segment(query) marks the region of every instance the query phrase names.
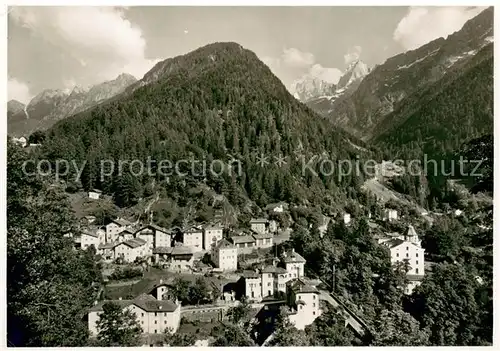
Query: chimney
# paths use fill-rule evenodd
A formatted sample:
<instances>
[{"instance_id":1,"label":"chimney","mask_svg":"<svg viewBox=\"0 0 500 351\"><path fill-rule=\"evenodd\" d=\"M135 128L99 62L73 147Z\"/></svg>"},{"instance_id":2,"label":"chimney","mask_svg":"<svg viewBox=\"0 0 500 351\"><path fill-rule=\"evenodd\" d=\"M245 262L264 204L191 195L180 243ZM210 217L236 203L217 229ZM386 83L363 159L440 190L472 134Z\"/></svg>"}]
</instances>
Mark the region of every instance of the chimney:
<instances>
[{"instance_id":1,"label":"chimney","mask_svg":"<svg viewBox=\"0 0 500 351\"><path fill-rule=\"evenodd\" d=\"M160 279L159 282L161 285L163 283L163 279Z\"/></svg>"}]
</instances>

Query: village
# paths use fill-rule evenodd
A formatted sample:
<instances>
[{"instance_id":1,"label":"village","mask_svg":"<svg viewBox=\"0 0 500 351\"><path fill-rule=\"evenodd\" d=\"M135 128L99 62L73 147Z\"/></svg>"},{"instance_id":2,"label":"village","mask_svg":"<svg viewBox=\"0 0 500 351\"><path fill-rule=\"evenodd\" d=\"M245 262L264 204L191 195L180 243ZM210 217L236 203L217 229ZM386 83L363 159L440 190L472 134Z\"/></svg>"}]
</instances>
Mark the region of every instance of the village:
<instances>
[{"instance_id":1,"label":"village","mask_svg":"<svg viewBox=\"0 0 500 351\"><path fill-rule=\"evenodd\" d=\"M142 289L132 289L136 293L95 302L88 315L88 325L91 336L97 336L96 324L104 303L112 301L135 313L144 334L153 337L147 340L153 340L167 331L174 333L178 331L184 321L193 320L211 322L224 320L229 308L237 305L243 300L250 304L257 316L259 310L287 306L289 311L289 319L299 331L312 323L322 312L322 306L339 304L323 282L307 275L307 261L293 249L277 251L277 247L288 239L280 234L277 221L265 218L254 218L249 221L248 228L231 229L218 222L182 227L164 228L153 223L140 224L121 218L112 219L104 226L93 225L95 218L86 216L81 236L74 239L76 247L85 250L92 246L105 264L115 267L154 267L156 274ZM405 294L411 294L414 288L419 285L425 274L424 250L421 246L421 241L413 226L409 225L403 233L387 233L375 236L376 241L390 251L391 263L403 262L406 266L407 284L404 289ZM210 298L202 303L183 304L171 293L179 277L192 281L202 277L211 281ZM353 312L345 311L349 323L357 332L362 333L362 322ZM385 209L380 220L390 222L398 222L398 210ZM287 204L276 204L268 208L270 213L282 213L287 211ZM351 226L354 220L348 212L338 217L347 226ZM326 232L328 220L319 227L321 236ZM99 197L99 193L91 192L89 196L95 199Z\"/></svg>"}]
</instances>

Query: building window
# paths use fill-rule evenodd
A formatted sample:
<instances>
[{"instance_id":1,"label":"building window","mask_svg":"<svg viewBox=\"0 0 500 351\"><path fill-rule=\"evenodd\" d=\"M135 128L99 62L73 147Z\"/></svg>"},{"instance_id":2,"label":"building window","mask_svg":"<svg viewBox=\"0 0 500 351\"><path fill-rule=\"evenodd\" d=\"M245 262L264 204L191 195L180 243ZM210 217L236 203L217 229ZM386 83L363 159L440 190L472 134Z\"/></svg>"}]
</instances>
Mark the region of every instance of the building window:
<instances>
[{"instance_id":1,"label":"building window","mask_svg":"<svg viewBox=\"0 0 500 351\"><path fill-rule=\"evenodd\" d=\"M155 312L155 317L157 317L157 312Z\"/></svg>"},{"instance_id":2,"label":"building window","mask_svg":"<svg viewBox=\"0 0 500 351\"><path fill-rule=\"evenodd\" d=\"M165 319L164 324L167 324L167 320L166 321Z\"/></svg>"},{"instance_id":3,"label":"building window","mask_svg":"<svg viewBox=\"0 0 500 351\"><path fill-rule=\"evenodd\" d=\"M314 316L316 314L314 310L313 313Z\"/></svg>"},{"instance_id":4,"label":"building window","mask_svg":"<svg viewBox=\"0 0 500 351\"><path fill-rule=\"evenodd\" d=\"M416 253L416 257L418 257L418 253Z\"/></svg>"},{"instance_id":5,"label":"building window","mask_svg":"<svg viewBox=\"0 0 500 351\"><path fill-rule=\"evenodd\" d=\"M155 324L157 324L157 320L155 320Z\"/></svg>"},{"instance_id":6,"label":"building window","mask_svg":"<svg viewBox=\"0 0 500 351\"><path fill-rule=\"evenodd\" d=\"M316 298L316 295L313 295L313 300L317 299Z\"/></svg>"},{"instance_id":7,"label":"building window","mask_svg":"<svg viewBox=\"0 0 500 351\"><path fill-rule=\"evenodd\" d=\"M154 332L156 335L157 331L156 328Z\"/></svg>"},{"instance_id":8,"label":"building window","mask_svg":"<svg viewBox=\"0 0 500 351\"><path fill-rule=\"evenodd\" d=\"M416 264L418 265L418 260L416 260Z\"/></svg>"},{"instance_id":9,"label":"building window","mask_svg":"<svg viewBox=\"0 0 500 351\"><path fill-rule=\"evenodd\" d=\"M409 256L409 254L407 252L406 255L407 259Z\"/></svg>"},{"instance_id":10,"label":"building window","mask_svg":"<svg viewBox=\"0 0 500 351\"><path fill-rule=\"evenodd\" d=\"M399 257L399 253L396 253L396 257Z\"/></svg>"},{"instance_id":11,"label":"building window","mask_svg":"<svg viewBox=\"0 0 500 351\"><path fill-rule=\"evenodd\" d=\"M268 282L268 287L272 285L270 284L272 283Z\"/></svg>"},{"instance_id":12,"label":"building window","mask_svg":"<svg viewBox=\"0 0 500 351\"><path fill-rule=\"evenodd\" d=\"M315 307L315 303L313 303L313 307Z\"/></svg>"},{"instance_id":13,"label":"building window","mask_svg":"<svg viewBox=\"0 0 500 351\"><path fill-rule=\"evenodd\" d=\"M300 309L304 308L302 307L304 306L300 305Z\"/></svg>"},{"instance_id":14,"label":"building window","mask_svg":"<svg viewBox=\"0 0 500 351\"><path fill-rule=\"evenodd\" d=\"M406 248L407 252L409 249L408 245Z\"/></svg>"},{"instance_id":15,"label":"building window","mask_svg":"<svg viewBox=\"0 0 500 351\"><path fill-rule=\"evenodd\" d=\"M144 313L141 313L141 316L144 317Z\"/></svg>"},{"instance_id":16,"label":"building window","mask_svg":"<svg viewBox=\"0 0 500 351\"><path fill-rule=\"evenodd\" d=\"M418 274L418 268L416 268L416 274Z\"/></svg>"}]
</instances>

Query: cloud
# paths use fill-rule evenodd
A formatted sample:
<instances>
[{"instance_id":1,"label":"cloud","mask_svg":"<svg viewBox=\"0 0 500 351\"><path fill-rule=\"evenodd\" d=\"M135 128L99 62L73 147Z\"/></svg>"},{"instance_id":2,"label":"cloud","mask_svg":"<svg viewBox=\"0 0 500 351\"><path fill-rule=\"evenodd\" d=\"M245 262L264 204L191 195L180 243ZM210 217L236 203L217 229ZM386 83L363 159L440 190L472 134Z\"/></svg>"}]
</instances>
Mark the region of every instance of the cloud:
<instances>
[{"instance_id":1,"label":"cloud","mask_svg":"<svg viewBox=\"0 0 500 351\"><path fill-rule=\"evenodd\" d=\"M139 27L133 25L125 16L126 9L117 7L16 7L11 13L12 18L20 25L30 29L34 35L40 36L45 40L59 47L84 67L92 63L99 68L99 78L114 79L119 74L125 72L140 78L158 61L149 59L145 57L146 42Z\"/></svg>"},{"instance_id":2,"label":"cloud","mask_svg":"<svg viewBox=\"0 0 500 351\"><path fill-rule=\"evenodd\" d=\"M410 50L415 49L439 37L445 37L454 32L460 30L466 21L480 13L485 8L481 7L410 7L406 15L398 24L393 34L394 40L402 45L405 49Z\"/></svg>"},{"instance_id":3,"label":"cloud","mask_svg":"<svg viewBox=\"0 0 500 351\"><path fill-rule=\"evenodd\" d=\"M9 78L8 81L7 94L8 92L8 100L13 100L11 99L17 100L25 104L26 104L30 101L32 96L29 88L27 84L18 80L15 78Z\"/></svg>"},{"instance_id":4,"label":"cloud","mask_svg":"<svg viewBox=\"0 0 500 351\"><path fill-rule=\"evenodd\" d=\"M309 72L309 74L313 77L318 78L326 82L333 84L337 84L339 80L342 75L342 71L336 68L326 68L319 64L314 64L311 68Z\"/></svg>"},{"instance_id":5,"label":"cloud","mask_svg":"<svg viewBox=\"0 0 500 351\"><path fill-rule=\"evenodd\" d=\"M344 56L344 61L346 65L348 65L352 62L358 60L359 60L362 50L361 46L354 46L349 48L347 53Z\"/></svg>"},{"instance_id":6,"label":"cloud","mask_svg":"<svg viewBox=\"0 0 500 351\"><path fill-rule=\"evenodd\" d=\"M315 63L315 58L313 54L308 52L303 52L295 48L290 48L288 49L284 48L282 55L282 60L285 65L292 67L308 67Z\"/></svg>"}]
</instances>

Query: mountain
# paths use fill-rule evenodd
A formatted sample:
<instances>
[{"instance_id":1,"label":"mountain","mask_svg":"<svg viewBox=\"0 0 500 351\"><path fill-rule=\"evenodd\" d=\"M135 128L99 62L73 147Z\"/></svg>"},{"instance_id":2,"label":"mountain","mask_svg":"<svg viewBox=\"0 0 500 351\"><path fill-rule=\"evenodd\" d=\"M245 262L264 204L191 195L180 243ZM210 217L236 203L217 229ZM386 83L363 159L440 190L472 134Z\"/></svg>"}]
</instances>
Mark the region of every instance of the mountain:
<instances>
[{"instance_id":1,"label":"mountain","mask_svg":"<svg viewBox=\"0 0 500 351\"><path fill-rule=\"evenodd\" d=\"M462 29L450 35L446 39L440 38L432 41L419 48L391 57L382 64L375 67L369 74L364 77L354 92L329 100L311 101L308 105L316 111L351 133L365 140L375 137L374 132L380 122L389 114L398 108L398 104L407 97L440 80L448 72L458 69L464 65L485 46L493 41L493 8L488 8L477 16L466 22Z\"/></svg>"},{"instance_id":2,"label":"mountain","mask_svg":"<svg viewBox=\"0 0 500 351\"><path fill-rule=\"evenodd\" d=\"M301 78L296 80L291 84L290 91L293 92L294 97L300 101L305 102L318 97L322 96L326 96L334 94L337 87L335 84L329 83L317 77L310 75L306 75Z\"/></svg>"},{"instance_id":3,"label":"mountain","mask_svg":"<svg viewBox=\"0 0 500 351\"><path fill-rule=\"evenodd\" d=\"M25 120L27 118L25 110L26 106L22 103L16 100L10 100L7 104L7 111L8 123L16 123L16 122Z\"/></svg>"},{"instance_id":4,"label":"mountain","mask_svg":"<svg viewBox=\"0 0 500 351\"><path fill-rule=\"evenodd\" d=\"M244 206L248 198L262 205L270 201L284 201L302 203L316 203L332 195L340 202L346 199L344 190L355 176L351 174L339 180L337 176L318 176L303 167L302 162L322 156L334 162L339 159L353 159L358 152L353 145L359 142L355 139L348 139L345 133L295 99L282 83L254 53L235 43L215 43L200 48L187 54L159 62L139 81L131 85L125 93L93 108L59 122L50 129L42 149L48 159L74 159L78 162L88 161L82 176L84 188L98 187L106 193L117 194L116 203L126 207L139 198L152 177L145 172L132 176L126 171L104 179L99 178L100 160L138 160L146 164L148 160L169 160L174 164L180 160L188 161L186 176L169 176L168 183L155 166L153 170L157 182L172 197L186 198L190 192L185 188L201 183L227 196L233 205ZM228 162L234 158L241 161L241 174L193 174L188 160L199 160ZM326 188L338 190L327 193Z\"/></svg>"},{"instance_id":5,"label":"mountain","mask_svg":"<svg viewBox=\"0 0 500 351\"><path fill-rule=\"evenodd\" d=\"M295 98L307 104L314 109L314 106L321 105L325 103L329 104L339 97L356 89L360 82L369 72L368 66L360 60L356 60L351 63L340 78L337 84L329 83L317 77L308 74L299 79L295 80L290 87L290 91L293 92Z\"/></svg>"},{"instance_id":6,"label":"mountain","mask_svg":"<svg viewBox=\"0 0 500 351\"><path fill-rule=\"evenodd\" d=\"M383 149L401 155L407 151L416 150L415 157L420 153L445 155L454 151L465 141L493 132L493 69L493 43L486 46L459 68L450 70L442 79L418 91L401 101L396 110L385 117L379 124L375 130L377 137L371 140Z\"/></svg>"},{"instance_id":7,"label":"mountain","mask_svg":"<svg viewBox=\"0 0 500 351\"><path fill-rule=\"evenodd\" d=\"M30 134L37 129L45 130L57 121L94 106L103 101L111 98L121 93L130 85L137 81L134 77L128 74L122 74L112 81L107 81L93 86L89 89L77 86L69 93L59 90L46 89L34 97L28 104L26 108L27 115L23 119L21 115L14 119L8 119L8 133L14 135Z\"/></svg>"}]
</instances>

